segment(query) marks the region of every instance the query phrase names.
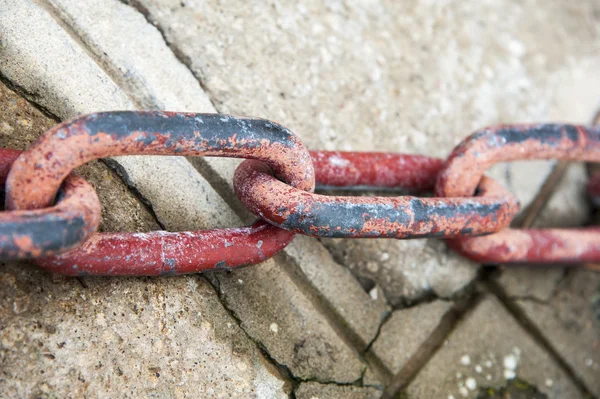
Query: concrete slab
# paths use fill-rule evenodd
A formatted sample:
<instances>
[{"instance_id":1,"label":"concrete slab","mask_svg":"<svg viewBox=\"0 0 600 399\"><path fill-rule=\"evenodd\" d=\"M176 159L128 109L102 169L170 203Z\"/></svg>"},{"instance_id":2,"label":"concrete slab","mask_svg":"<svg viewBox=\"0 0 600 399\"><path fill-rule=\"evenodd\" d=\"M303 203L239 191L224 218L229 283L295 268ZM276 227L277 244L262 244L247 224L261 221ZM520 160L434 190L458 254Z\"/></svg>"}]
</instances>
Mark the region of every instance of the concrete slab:
<instances>
[{"instance_id":1,"label":"concrete slab","mask_svg":"<svg viewBox=\"0 0 600 399\"><path fill-rule=\"evenodd\" d=\"M410 308L395 310L391 317L383 326L377 339L371 347L371 351L379 357L394 374L398 373L405 365L412 355L419 349L426 338L430 336L433 330L437 327L445 313L451 308L453 302L439 301L440 300L420 305Z\"/></svg>"},{"instance_id":2,"label":"concrete slab","mask_svg":"<svg viewBox=\"0 0 600 399\"><path fill-rule=\"evenodd\" d=\"M551 398L578 398L583 397L573 383L540 346L523 330L494 297L487 296L452 333L445 343L406 389L406 394L411 398L431 398L435 397L474 398L480 393L486 392L486 387L500 388L506 385L507 380L519 378L529 383Z\"/></svg>"}]
</instances>

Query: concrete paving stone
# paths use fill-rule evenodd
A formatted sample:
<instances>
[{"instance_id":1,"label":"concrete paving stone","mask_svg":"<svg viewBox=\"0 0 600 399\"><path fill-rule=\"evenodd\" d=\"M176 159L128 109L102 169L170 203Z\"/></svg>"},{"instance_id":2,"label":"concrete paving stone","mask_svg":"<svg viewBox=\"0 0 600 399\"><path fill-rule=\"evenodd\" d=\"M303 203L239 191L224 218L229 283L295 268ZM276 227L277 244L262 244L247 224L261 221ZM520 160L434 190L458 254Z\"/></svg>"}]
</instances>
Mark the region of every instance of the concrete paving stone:
<instances>
[{"instance_id":1,"label":"concrete paving stone","mask_svg":"<svg viewBox=\"0 0 600 399\"><path fill-rule=\"evenodd\" d=\"M94 57L116 82L123 91L128 94L141 109L158 109L195 112L215 112L210 100L188 68L179 62L170 49L166 46L159 31L145 20L144 16L132 8L116 0L109 1L97 0L83 2L71 0L46 0L51 9L77 36Z\"/></svg>"},{"instance_id":2,"label":"concrete paving stone","mask_svg":"<svg viewBox=\"0 0 600 399\"><path fill-rule=\"evenodd\" d=\"M0 392L0 396L9 398L96 397L140 397L183 398L201 395L216 397L287 397L289 388L218 300L213 288L201 277L153 278L85 278L85 288L77 279L46 273L25 262L10 262L0 266ZM100 161L85 165L78 169L96 188L104 206L101 230L146 231L159 228L154 218L116 175ZM0 146L23 149L44 131L57 123L0 83Z\"/></svg>"},{"instance_id":3,"label":"concrete paving stone","mask_svg":"<svg viewBox=\"0 0 600 399\"><path fill-rule=\"evenodd\" d=\"M352 349L342 341L326 320L316 314L309 298L297 287L289 283L288 276L282 268L281 262L270 260L251 268L241 269L229 274L214 273L226 307L232 311L240 320L242 328L251 336L256 338L276 362L288 368L292 375L303 380L315 380L321 382L352 383L359 380L366 366Z\"/></svg>"},{"instance_id":4,"label":"concrete paving stone","mask_svg":"<svg viewBox=\"0 0 600 399\"><path fill-rule=\"evenodd\" d=\"M142 279L88 278L89 288L83 288L76 279L48 274L23 264L3 264L0 274L0 370L0 391L9 398L36 397L42 398L61 397L135 398L140 397L179 398L216 397L234 397L287 398L285 382L251 342L218 300L212 287L199 276Z\"/></svg>"},{"instance_id":5,"label":"concrete paving stone","mask_svg":"<svg viewBox=\"0 0 600 399\"><path fill-rule=\"evenodd\" d=\"M427 339L438 325L441 319L452 306L452 302L436 300L432 302L404 309L395 310L392 315L383 326L377 339L371 347L371 351L383 361L393 374L398 373L410 358L420 348L422 343Z\"/></svg>"},{"instance_id":6,"label":"concrete paving stone","mask_svg":"<svg viewBox=\"0 0 600 399\"><path fill-rule=\"evenodd\" d=\"M210 101L189 70L178 61L167 46L157 29L148 23L142 15L134 9L117 1L92 1L85 4L71 0L53 0L49 3L66 25L70 26L104 67L110 71L113 78L137 104L146 107L201 112L216 112ZM358 335L364 347L372 340L377 331L379 323L387 309L382 300L374 301L362 290L353 277L331 259L329 255L315 240L303 241L299 238L286 250L316 290L320 292L344 323ZM230 185L237 161L216 158L200 159L189 158L190 162L200 170L210 169L209 173L218 176L227 183L226 189L233 195ZM170 202L154 197L155 208L164 205L164 209L155 210L160 214L169 212ZM145 39L133 48L122 46L123 41L136 42L141 35ZM160 172L151 168L143 170L151 174ZM212 227L223 226L216 219ZM221 183L211 180L212 185ZM245 222L254 220L253 216ZM335 286L329 283L335 281Z\"/></svg>"},{"instance_id":7,"label":"concrete paving stone","mask_svg":"<svg viewBox=\"0 0 600 399\"><path fill-rule=\"evenodd\" d=\"M422 153L444 157L458 142L475 129L494 123L546 120L555 101L556 81L576 70L578 63L588 59L599 69L598 44L597 2L590 0L574 5L559 1L457 3L419 2L413 4L345 2L286 2L273 5L238 1L223 7L208 2L169 0L126 0L144 13L163 33L170 46L190 67L221 112L258 115L281 122L299 135L310 148L349 150L374 150ZM371 280L381 287L391 304L410 302L430 293L448 296L462 289L476 275L472 264L427 250L433 245L423 241L408 243L394 240L374 241L322 240L329 247L348 254L348 259L375 258L348 265L359 278ZM501 177L512 176L516 181L525 175L530 183L519 196L532 197L551 166L530 169L517 164L499 168ZM555 29L556 26L574 26L575 30ZM377 259L383 252L389 255L384 261Z\"/></svg>"},{"instance_id":8,"label":"concrete paving stone","mask_svg":"<svg viewBox=\"0 0 600 399\"><path fill-rule=\"evenodd\" d=\"M336 399L340 398L351 399L378 399L382 393L372 388L366 388L351 386L342 386L330 384L323 384L308 382L310 383L301 383L295 392L295 397L298 399Z\"/></svg>"},{"instance_id":9,"label":"concrete paving stone","mask_svg":"<svg viewBox=\"0 0 600 399\"><path fill-rule=\"evenodd\" d=\"M407 398L475 398L479 394L487 391L486 387L499 388L505 386L508 380L518 378L534 386L550 398L581 398L582 396L571 380L544 350L516 322L495 297L487 296L482 301L454 330L443 345L409 385L404 392Z\"/></svg>"},{"instance_id":10,"label":"concrete paving stone","mask_svg":"<svg viewBox=\"0 0 600 399\"><path fill-rule=\"evenodd\" d=\"M362 351L375 338L382 320L386 317L390 310L383 296L372 290L369 294L363 290L349 270L336 263L331 254L315 238L303 236L297 236L291 244L286 248L285 252L295 263L300 271L336 313L345 325L349 327L360 339L359 346Z\"/></svg>"},{"instance_id":11,"label":"concrete paving stone","mask_svg":"<svg viewBox=\"0 0 600 399\"><path fill-rule=\"evenodd\" d=\"M517 301L527 315L549 340L553 346L574 371L578 377L582 379L587 388L596 396L600 396L600 333L600 276L597 272L574 270L567 275L559 284L554 295L546 303L523 299Z\"/></svg>"}]
</instances>

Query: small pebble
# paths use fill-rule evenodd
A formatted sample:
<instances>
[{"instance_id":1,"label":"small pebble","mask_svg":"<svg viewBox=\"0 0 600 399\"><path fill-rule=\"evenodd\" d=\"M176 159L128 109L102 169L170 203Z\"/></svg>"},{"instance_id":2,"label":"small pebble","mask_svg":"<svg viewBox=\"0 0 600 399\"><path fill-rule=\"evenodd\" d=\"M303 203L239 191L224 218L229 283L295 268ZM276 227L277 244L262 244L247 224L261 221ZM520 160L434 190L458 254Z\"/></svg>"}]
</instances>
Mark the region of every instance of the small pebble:
<instances>
[{"instance_id":1,"label":"small pebble","mask_svg":"<svg viewBox=\"0 0 600 399\"><path fill-rule=\"evenodd\" d=\"M470 377L471 378L467 378L467 379L465 382L466 387L470 390L473 391L477 388L477 384L475 379Z\"/></svg>"},{"instance_id":2,"label":"small pebble","mask_svg":"<svg viewBox=\"0 0 600 399\"><path fill-rule=\"evenodd\" d=\"M460 360L460 363L465 366L470 365L471 362L470 357L469 355L463 355Z\"/></svg>"},{"instance_id":3,"label":"small pebble","mask_svg":"<svg viewBox=\"0 0 600 399\"><path fill-rule=\"evenodd\" d=\"M504 357L503 362L504 368L510 370L515 370L517 367L517 358L515 355L511 354Z\"/></svg>"}]
</instances>

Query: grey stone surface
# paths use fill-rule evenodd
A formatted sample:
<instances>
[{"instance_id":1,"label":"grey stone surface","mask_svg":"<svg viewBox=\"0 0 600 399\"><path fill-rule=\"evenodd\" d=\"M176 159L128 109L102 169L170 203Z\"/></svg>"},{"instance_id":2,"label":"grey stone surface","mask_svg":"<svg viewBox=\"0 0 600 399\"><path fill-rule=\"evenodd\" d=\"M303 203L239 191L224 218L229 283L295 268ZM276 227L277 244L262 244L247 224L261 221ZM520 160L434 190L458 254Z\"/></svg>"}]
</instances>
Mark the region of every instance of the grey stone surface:
<instances>
[{"instance_id":1,"label":"grey stone surface","mask_svg":"<svg viewBox=\"0 0 600 399\"><path fill-rule=\"evenodd\" d=\"M247 6L245 2L228 3L228 7L216 7L206 2L163 0L128 0L161 29L168 43L202 82L218 110L222 112L259 115L279 121L297 133L310 148L398 151L444 156L464 137L475 129L492 123L543 120L549 118L561 80L566 82L584 60L598 67L598 26L593 17L597 2L587 0L576 7L564 2L492 3L456 3L418 2L410 5L391 3L332 2L284 3ZM379 285L392 304L414 301L430 292L448 297L463 288L476 275L472 264L427 250L432 245L422 241L411 243L392 240L353 242L324 240L325 244L355 260L349 265L356 275ZM508 171L525 202L548 173L548 168L525 169L522 165L511 165ZM578 26L575 33L554 26ZM390 256L385 262L377 259L382 251ZM526 175L526 187L516 183ZM507 173L501 166L500 176Z\"/></svg>"},{"instance_id":2,"label":"grey stone surface","mask_svg":"<svg viewBox=\"0 0 600 399\"><path fill-rule=\"evenodd\" d=\"M297 236L291 244L284 251L297 266L299 270L319 293L322 298L329 303L330 308L337 314L341 322L349 327L358 337L360 350L364 350L369 343L374 339L381 323L390 310L386 303L385 298L373 291L369 293L362 289L352 274L345 268L336 263L331 254L314 238L302 236Z\"/></svg>"},{"instance_id":3,"label":"grey stone surface","mask_svg":"<svg viewBox=\"0 0 600 399\"><path fill-rule=\"evenodd\" d=\"M328 384L309 383L303 383L296 389L295 394L297 399L336 399L340 398L349 399L378 399L382 393L372 388L365 388L350 386L340 386Z\"/></svg>"},{"instance_id":4,"label":"grey stone surface","mask_svg":"<svg viewBox=\"0 0 600 399\"><path fill-rule=\"evenodd\" d=\"M213 397L237 397L286 398L284 382L219 302L211 286L199 276L169 278L141 279L101 278L88 279L89 288L83 288L76 279L50 275L22 264L4 264L0 272L0 315L2 322L0 333L0 355L1 363L0 392L11 398L34 397L46 398L61 397L135 398L141 397L182 398Z\"/></svg>"},{"instance_id":5,"label":"grey stone surface","mask_svg":"<svg viewBox=\"0 0 600 399\"><path fill-rule=\"evenodd\" d=\"M315 380L321 382L353 383L359 380L366 366L360 360L355 352L343 342L323 317L319 317L308 297L294 285L289 283L288 277L282 267L282 261L277 262L270 260L251 268L242 269L230 274L214 273L219 282L218 286L223 295L225 305L239 317L244 330L261 342L275 360L289 369L294 376L304 380Z\"/></svg>"},{"instance_id":6,"label":"grey stone surface","mask_svg":"<svg viewBox=\"0 0 600 399\"><path fill-rule=\"evenodd\" d=\"M452 302L440 301L439 300L409 308L396 310L382 328L380 334L375 342L371 347L371 351L379 357L394 374L398 373L404 366L406 362L419 348L423 342L432 332L438 325L441 319L444 315L452 306Z\"/></svg>"},{"instance_id":7,"label":"grey stone surface","mask_svg":"<svg viewBox=\"0 0 600 399\"><path fill-rule=\"evenodd\" d=\"M535 386L551 398L578 398L583 397L570 380L542 348L522 329L497 300L490 296L484 299L451 334L445 343L419 373L405 391L409 398L446 398L451 396L455 398L474 398L482 387L503 387L507 380L517 377Z\"/></svg>"}]
</instances>

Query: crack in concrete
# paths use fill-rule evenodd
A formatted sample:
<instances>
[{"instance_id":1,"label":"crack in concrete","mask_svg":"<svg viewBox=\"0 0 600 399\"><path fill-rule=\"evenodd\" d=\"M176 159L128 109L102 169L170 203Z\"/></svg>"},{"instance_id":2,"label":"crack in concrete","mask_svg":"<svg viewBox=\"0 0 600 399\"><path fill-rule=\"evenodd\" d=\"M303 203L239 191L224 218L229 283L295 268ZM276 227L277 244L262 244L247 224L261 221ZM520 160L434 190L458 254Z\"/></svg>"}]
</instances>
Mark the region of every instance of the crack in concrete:
<instances>
[{"instance_id":1,"label":"crack in concrete","mask_svg":"<svg viewBox=\"0 0 600 399\"><path fill-rule=\"evenodd\" d=\"M527 301L542 305L548 306L556 297L560 291L561 286L568 278L575 269L565 268L562 273L561 277L555 282L554 286L551 291L549 296L545 298L533 295L507 295L507 299L514 301Z\"/></svg>"},{"instance_id":2,"label":"crack in concrete","mask_svg":"<svg viewBox=\"0 0 600 399\"><path fill-rule=\"evenodd\" d=\"M411 383L421 370L433 357L442 346L444 342L462 320L475 309L482 297L481 293L475 290L468 297L456 301L452 307L447 311L433 331L415 352L408 360L400 371L394 375L384 391L381 399L390 399L398 397L407 386Z\"/></svg>"},{"instance_id":3,"label":"crack in concrete","mask_svg":"<svg viewBox=\"0 0 600 399\"><path fill-rule=\"evenodd\" d=\"M36 103L36 99L39 99L41 96L37 93L32 92L12 81L7 77L0 72L0 81L11 90L27 101L31 105L47 117L53 120L58 124L61 120L57 116L53 114L46 108L37 102Z\"/></svg>"},{"instance_id":4,"label":"crack in concrete","mask_svg":"<svg viewBox=\"0 0 600 399\"><path fill-rule=\"evenodd\" d=\"M484 282L490 292L496 296L504 307L513 317L517 322L534 340L537 344L541 346L573 382L576 387L581 393L583 397L590 398L594 397L591 392L587 387L584 381L578 376L576 372L562 356L547 337L543 333L541 329L529 318L524 310L515 302L509 298L501 285L495 281L491 280Z\"/></svg>"},{"instance_id":5,"label":"crack in concrete","mask_svg":"<svg viewBox=\"0 0 600 399\"><path fill-rule=\"evenodd\" d=\"M232 308L228 306L228 300L225 294L221 289L221 285L219 277L215 272L198 277L205 279L213 288L221 304L228 313L236 322L239 327L250 341L254 343L261 353L279 372L282 379L291 384L292 388L290 397L295 397L294 392L301 383L313 382L326 385L351 386L363 387L362 378L367 369L365 367L357 380L350 382L342 382L327 380L321 380L314 378L304 378L294 375L289 366L278 361L271 355L262 341L254 337L244 328L242 319Z\"/></svg>"}]
</instances>

